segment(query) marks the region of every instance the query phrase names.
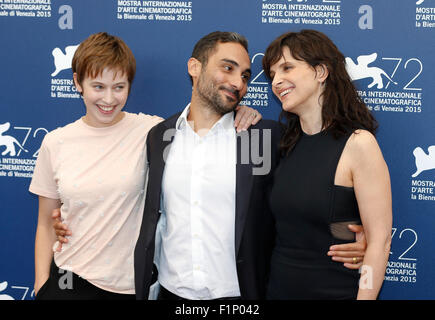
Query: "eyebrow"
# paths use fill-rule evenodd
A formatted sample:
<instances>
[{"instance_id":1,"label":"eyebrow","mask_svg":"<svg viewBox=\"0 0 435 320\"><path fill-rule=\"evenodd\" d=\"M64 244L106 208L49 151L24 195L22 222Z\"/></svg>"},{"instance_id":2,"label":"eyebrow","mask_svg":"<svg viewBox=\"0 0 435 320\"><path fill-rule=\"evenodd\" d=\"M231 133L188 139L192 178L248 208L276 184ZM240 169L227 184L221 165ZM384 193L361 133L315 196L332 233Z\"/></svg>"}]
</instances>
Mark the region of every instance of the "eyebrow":
<instances>
[{"instance_id":1,"label":"eyebrow","mask_svg":"<svg viewBox=\"0 0 435 320\"><path fill-rule=\"evenodd\" d=\"M278 69L281 68L287 64L291 62L285 60L285 61L281 63L278 65L277 66ZM270 68L270 74L272 72L272 68Z\"/></svg>"},{"instance_id":2,"label":"eyebrow","mask_svg":"<svg viewBox=\"0 0 435 320\"><path fill-rule=\"evenodd\" d=\"M229 59L223 58L221 61L232 64L233 65L237 67L239 67L239 65L236 61ZM249 73L250 76L251 74L252 73L250 68L249 68L245 70L244 69L244 73Z\"/></svg>"},{"instance_id":3,"label":"eyebrow","mask_svg":"<svg viewBox=\"0 0 435 320\"><path fill-rule=\"evenodd\" d=\"M97 80L91 80L90 83L93 84L101 84L105 85L105 83ZM128 81L122 81L118 82L112 85L117 85L124 84L128 83Z\"/></svg>"}]
</instances>

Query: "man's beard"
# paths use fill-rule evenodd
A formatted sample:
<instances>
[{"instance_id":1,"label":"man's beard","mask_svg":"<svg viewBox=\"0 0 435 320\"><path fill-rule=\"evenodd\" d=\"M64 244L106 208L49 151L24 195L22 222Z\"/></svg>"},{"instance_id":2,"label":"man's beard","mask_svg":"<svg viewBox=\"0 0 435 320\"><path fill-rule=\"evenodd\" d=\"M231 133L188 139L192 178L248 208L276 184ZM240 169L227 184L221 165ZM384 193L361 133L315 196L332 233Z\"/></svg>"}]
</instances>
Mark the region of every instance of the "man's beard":
<instances>
[{"instance_id":1,"label":"man's beard","mask_svg":"<svg viewBox=\"0 0 435 320\"><path fill-rule=\"evenodd\" d=\"M205 75L201 74L198 80L198 93L201 98L205 103L205 105L211 109L219 115L223 115L232 111L235 109L241 100L240 93L238 90L233 90L226 88L223 86L216 88L214 83L212 81L208 81L208 85L204 80L204 76ZM236 96L236 99L234 100L227 96L223 97L220 93L220 90L226 90L230 92Z\"/></svg>"}]
</instances>

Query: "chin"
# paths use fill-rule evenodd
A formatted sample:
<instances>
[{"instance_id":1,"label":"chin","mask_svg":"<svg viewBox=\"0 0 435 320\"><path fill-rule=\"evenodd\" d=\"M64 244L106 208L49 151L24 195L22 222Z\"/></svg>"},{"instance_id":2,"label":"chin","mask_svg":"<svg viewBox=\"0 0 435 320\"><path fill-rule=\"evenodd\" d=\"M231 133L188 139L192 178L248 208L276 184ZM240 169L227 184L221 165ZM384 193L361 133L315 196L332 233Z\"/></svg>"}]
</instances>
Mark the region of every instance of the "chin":
<instances>
[{"instance_id":1,"label":"chin","mask_svg":"<svg viewBox=\"0 0 435 320\"><path fill-rule=\"evenodd\" d=\"M294 112L294 105L284 104L282 104L282 107L283 111L290 112Z\"/></svg>"},{"instance_id":2,"label":"chin","mask_svg":"<svg viewBox=\"0 0 435 320\"><path fill-rule=\"evenodd\" d=\"M222 110L225 110L223 114L224 114L235 111L235 110L238 105L238 103L228 106Z\"/></svg>"},{"instance_id":3,"label":"chin","mask_svg":"<svg viewBox=\"0 0 435 320\"><path fill-rule=\"evenodd\" d=\"M235 105L233 101L232 103L228 103L226 104L222 103L216 104L213 105L213 108L218 114L223 115L232 111L234 111L238 104L237 102Z\"/></svg>"}]
</instances>

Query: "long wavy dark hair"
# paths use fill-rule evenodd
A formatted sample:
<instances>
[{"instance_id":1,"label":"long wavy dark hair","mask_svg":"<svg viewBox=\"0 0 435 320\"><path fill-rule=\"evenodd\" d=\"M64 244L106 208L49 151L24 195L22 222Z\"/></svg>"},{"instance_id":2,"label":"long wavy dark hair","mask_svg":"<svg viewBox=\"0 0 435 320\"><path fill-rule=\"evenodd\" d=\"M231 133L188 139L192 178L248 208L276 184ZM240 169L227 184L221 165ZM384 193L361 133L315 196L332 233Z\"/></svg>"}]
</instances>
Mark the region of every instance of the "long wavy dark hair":
<instances>
[{"instance_id":1,"label":"long wavy dark hair","mask_svg":"<svg viewBox=\"0 0 435 320\"><path fill-rule=\"evenodd\" d=\"M378 125L375 119L359 96L345 68L345 57L325 34L315 30L303 30L299 32L289 32L280 36L269 45L263 59L263 68L267 77L271 80L270 68L282 58L284 47L288 47L293 57L298 60L304 61L314 68L322 64L326 66L329 72L323 94L322 117L322 128L330 131L338 138L351 130L360 129L365 129L375 134ZM302 131L298 115L283 110L280 116L280 122L284 124L284 131L280 145L281 151L287 155L293 148L301 135Z\"/></svg>"}]
</instances>

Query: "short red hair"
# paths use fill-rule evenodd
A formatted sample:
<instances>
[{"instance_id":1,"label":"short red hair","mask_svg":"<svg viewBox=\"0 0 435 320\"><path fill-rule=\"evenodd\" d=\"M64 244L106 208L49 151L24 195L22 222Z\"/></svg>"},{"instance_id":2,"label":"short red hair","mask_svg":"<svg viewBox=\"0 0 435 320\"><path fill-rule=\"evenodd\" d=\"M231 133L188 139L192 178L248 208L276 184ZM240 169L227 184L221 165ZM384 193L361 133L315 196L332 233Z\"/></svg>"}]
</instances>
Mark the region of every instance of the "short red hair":
<instances>
[{"instance_id":1,"label":"short red hair","mask_svg":"<svg viewBox=\"0 0 435 320\"><path fill-rule=\"evenodd\" d=\"M136 70L136 61L132 52L122 39L116 36L110 35L105 32L100 32L89 36L88 38L81 43L75 52L72 62L72 71L77 74L77 82L81 85L85 77L89 77L94 78L102 74L103 70L107 68L117 71L119 71L127 75L130 90L132 82L134 78Z\"/></svg>"}]
</instances>

